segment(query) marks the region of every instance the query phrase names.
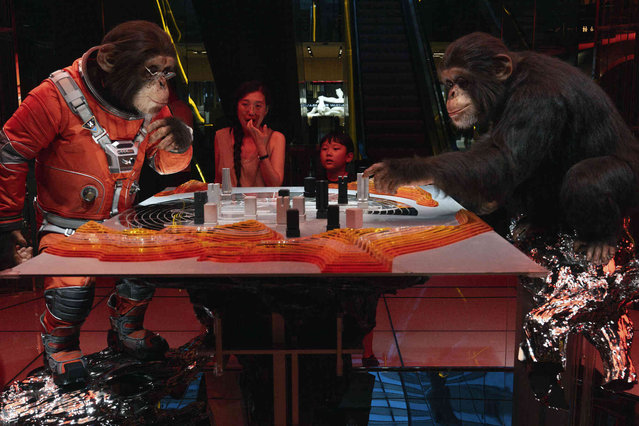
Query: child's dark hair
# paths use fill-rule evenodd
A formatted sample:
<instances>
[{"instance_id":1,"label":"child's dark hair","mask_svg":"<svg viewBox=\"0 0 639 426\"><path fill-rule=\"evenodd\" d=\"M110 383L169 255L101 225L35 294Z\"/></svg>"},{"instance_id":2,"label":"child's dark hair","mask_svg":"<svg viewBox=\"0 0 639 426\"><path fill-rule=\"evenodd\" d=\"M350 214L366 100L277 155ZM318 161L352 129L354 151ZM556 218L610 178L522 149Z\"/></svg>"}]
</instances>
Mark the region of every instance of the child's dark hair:
<instances>
[{"instance_id":1,"label":"child's dark hair","mask_svg":"<svg viewBox=\"0 0 639 426\"><path fill-rule=\"evenodd\" d=\"M234 152L233 150L234 165L236 177L236 186L241 186L240 182L241 170L241 147L244 135L243 129L241 124L237 117L237 107L241 99L250 93L256 92L260 92L264 95L266 107L270 106L271 100L270 91L262 82L255 80L242 83L235 91L234 96L233 124L230 130L232 132L234 139Z\"/></svg>"},{"instance_id":2,"label":"child's dark hair","mask_svg":"<svg viewBox=\"0 0 639 426\"><path fill-rule=\"evenodd\" d=\"M346 147L348 153L354 152L354 144L352 140L349 135L342 131L336 131L326 134L321 140L319 146L328 141L336 142Z\"/></svg>"}]
</instances>

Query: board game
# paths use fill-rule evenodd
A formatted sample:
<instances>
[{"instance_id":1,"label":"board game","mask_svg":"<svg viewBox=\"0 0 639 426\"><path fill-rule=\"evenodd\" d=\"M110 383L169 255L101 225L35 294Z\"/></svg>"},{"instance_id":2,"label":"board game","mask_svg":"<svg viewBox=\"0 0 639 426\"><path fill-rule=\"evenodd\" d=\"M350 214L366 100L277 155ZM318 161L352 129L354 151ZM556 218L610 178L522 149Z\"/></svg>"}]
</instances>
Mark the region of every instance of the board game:
<instances>
[{"instance_id":1,"label":"board game","mask_svg":"<svg viewBox=\"0 0 639 426\"><path fill-rule=\"evenodd\" d=\"M193 194L181 194L181 198L162 201L157 197L158 202L141 204L125 212L118 217L121 225L127 228L142 228L158 230L170 225L180 225L187 226L194 225L194 203ZM257 200L257 214L255 219L266 224L276 224L276 212L277 192L258 192L236 193L222 197L218 217L218 223L227 224L246 220L244 200L246 196L255 196ZM349 194L348 203L339 205L341 213L350 208L363 208L365 214L417 216L419 211L411 206L399 201L377 197L370 197L366 203L358 202L354 194ZM316 210L315 198L305 198L305 213L310 218L315 218ZM329 193L329 204L337 205L337 193ZM303 197L303 192L290 192L290 198Z\"/></svg>"}]
</instances>

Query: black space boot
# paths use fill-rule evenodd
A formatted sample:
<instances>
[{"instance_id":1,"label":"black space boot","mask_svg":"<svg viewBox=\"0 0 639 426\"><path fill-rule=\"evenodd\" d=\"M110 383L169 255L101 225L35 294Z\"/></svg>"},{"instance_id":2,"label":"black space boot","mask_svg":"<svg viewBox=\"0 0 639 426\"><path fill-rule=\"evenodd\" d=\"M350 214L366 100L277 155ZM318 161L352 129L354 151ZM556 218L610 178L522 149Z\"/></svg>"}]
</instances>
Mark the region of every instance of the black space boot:
<instances>
[{"instance_id":1,"label":"black space boot","mask_svg":"<svg viewBox=\"0 0 639 426\"><path fill-rule=\"evenodd\" d=\"M162 359L169 346L167 342L160 336L143 328L144 315L155 290L154 287L145 285L134 279L123 279L116 286L116 291L110 296L107 304L110 310L110 319L112 328L108 335L108 344L114 349L128 353L138 359L147 361Z\"/></svg>"},{"instance_id":2,"label":"black space boot","mask_svg":"<svg viewBox=\"0 0 639 426\"><path fill-rule=\"evenodd\" d=\"M83 287L59 288L45 291L46 311L40 318L43 330L42 337L44 348L43 358L45 367L51 370L55 385L67 387L83 386L88 378L86 361L79 347L79 338L80 328L89 312L93 298L94 288L92 287Z\"/></svg>"}]
</instances>

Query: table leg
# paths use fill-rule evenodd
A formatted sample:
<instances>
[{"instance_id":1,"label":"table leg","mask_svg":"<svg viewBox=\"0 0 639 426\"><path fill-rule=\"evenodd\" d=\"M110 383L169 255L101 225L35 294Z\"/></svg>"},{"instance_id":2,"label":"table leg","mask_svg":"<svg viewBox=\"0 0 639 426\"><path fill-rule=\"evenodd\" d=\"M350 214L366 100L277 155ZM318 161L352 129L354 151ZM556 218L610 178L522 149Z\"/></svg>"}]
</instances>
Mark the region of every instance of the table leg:
<instances>
[{"instance_id":1,"label":"table leg","mask_svg":"<svg viewBox=\"0 0 639 426\"><path fill-rule=\"evenodd\" d=\"M343 351L342 341L343 327L343 314L337 314L336 324L337 328L336 333L337 340L336 345L336 375L340 378L343 374L343 359L342 355Z\"/></svg>"},{"instance_id":2,"label":"table leg","mask_svg":"<svg viewBox=\"0 0 639 426\"><path fill-rule=\"evenodd\" d=\"M292 414L291 418L292 422L292 425L299 425L299 362L298 364L299 359L297 354L292 354L291 357L291 408Z\"/></svg>"},{"instance_id":3,"label":"table leg","mask_svg":"<svg viewBox=\"0 0 639 426\"><path fill-rule=\"evenodd\" d=\"M273 385L274 419L275 426L286 425L287 411L286 366L286 355L282 353L273 353ZM285 324L283 316L277 313L272 313L272 341L274 349L282 348L285 343Z\"/></svg>"},{"instance_id":4,"label":"table leg","mask_svg":"<svg viewBox=\"0 0 639 426\"><path fill-rule=\"evenodd\" d=\"M222 321L220 317L216 314L214 317L214 323L215 345L215 374L220 377L223 374L224 370L223 347L222 344Z\"/></svg>"}]
</instances>

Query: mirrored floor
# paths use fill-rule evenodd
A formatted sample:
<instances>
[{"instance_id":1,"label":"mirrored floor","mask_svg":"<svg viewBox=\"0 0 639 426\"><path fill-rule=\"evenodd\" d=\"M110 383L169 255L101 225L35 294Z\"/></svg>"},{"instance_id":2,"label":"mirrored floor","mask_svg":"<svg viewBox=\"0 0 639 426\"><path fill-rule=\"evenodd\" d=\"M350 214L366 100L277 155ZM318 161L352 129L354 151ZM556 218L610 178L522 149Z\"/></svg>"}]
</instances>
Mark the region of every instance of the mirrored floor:
<instances>
[{"instance_id":1,"label":"mirrored floor","mask_svg":"<svg viewBox=\"0 0 639 426\"><path fill-rule=\"evenodd\" d=\"M514 415L512 407L513 389L512 371L515 355L516 281L512 278L497 276L479 277L435 277L419 286L397 291L380 299L377 308L377 325L373 332L372 349L379 363L378 368L363 368L361 355L353 355L353 377L341 405L343 409L355 413L370 425L511 424ZM44 308L42 290L20 289L0 294L0 381L4 386L16 380L24 379L28 373L42 365L42 349L39 318ZM144 326L162 334L173 348L181 346L203 332L202 327L196 318L186 290L161 288L157 292L148 310ZM224 375L218 378L208 372L193 387L203 391L210 411L220 425L225 419L245 419L245 409L239 384L242 366L232 359ZM106 301L111 291L110 286L98 285L93 310L82 328L81 346L86 354L105 349L108 324ZM638 311L630 311L635 324L639 324ZM639 345L633 346L634 359L639 359ZM630 398L636 398L636 388L624 394ZM636 404L623 401L628 410L636 409ZM167 409L177 402L166 400ZM603 402L599 411L604 410L610 404Z\"/></svg>"}]
</instances>

